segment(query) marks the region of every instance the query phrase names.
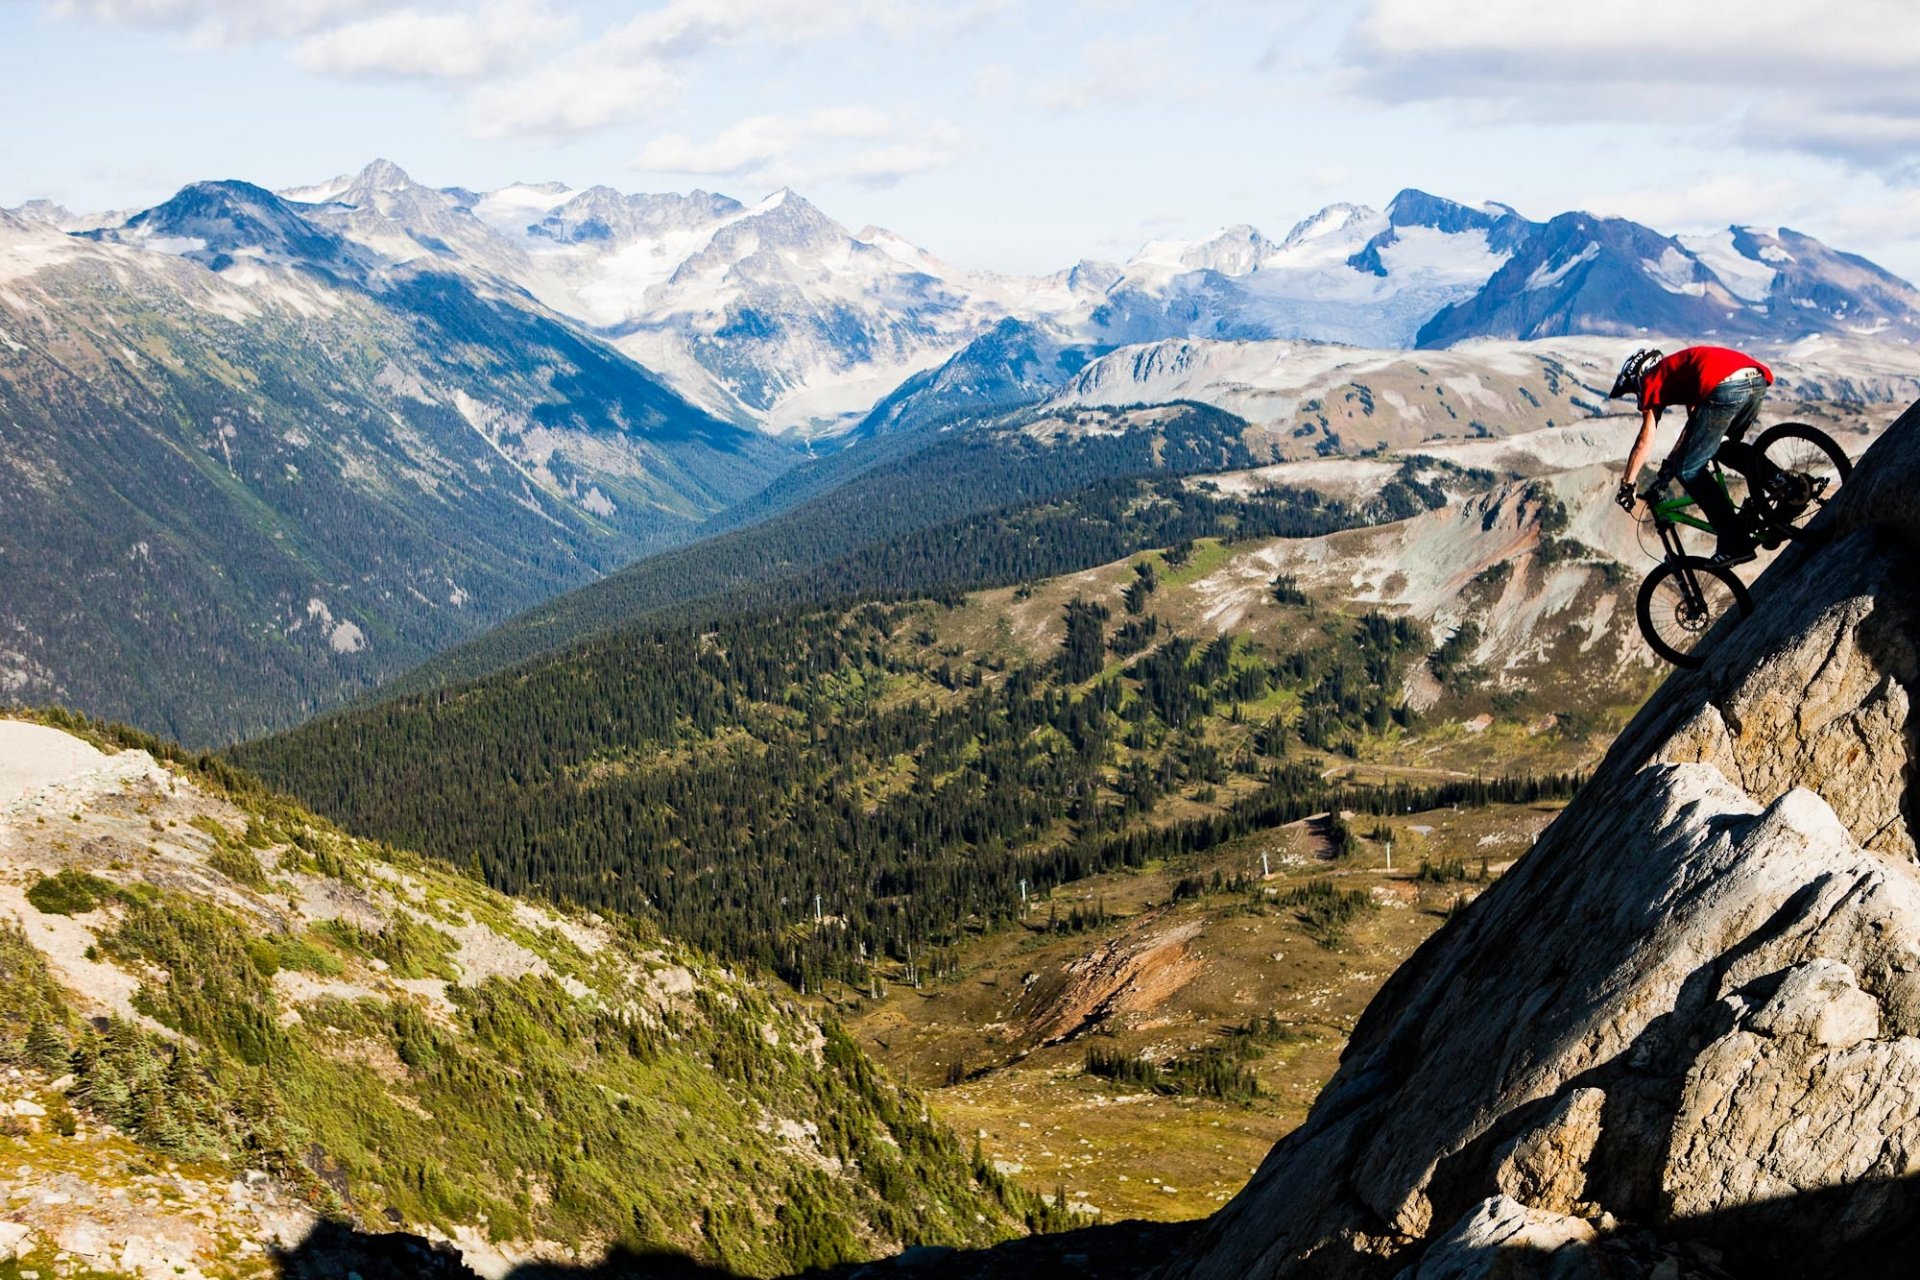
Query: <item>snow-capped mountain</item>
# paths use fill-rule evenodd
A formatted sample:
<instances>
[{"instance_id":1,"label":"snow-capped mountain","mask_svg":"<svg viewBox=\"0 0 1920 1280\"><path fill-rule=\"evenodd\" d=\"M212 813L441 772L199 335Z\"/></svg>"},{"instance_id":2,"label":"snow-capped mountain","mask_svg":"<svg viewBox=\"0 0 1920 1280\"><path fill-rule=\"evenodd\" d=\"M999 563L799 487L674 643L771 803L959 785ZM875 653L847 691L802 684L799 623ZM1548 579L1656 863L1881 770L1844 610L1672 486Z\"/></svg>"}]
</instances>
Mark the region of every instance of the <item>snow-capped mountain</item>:
<instances>
[{"instance_id":1,"label":"snow-capped mountain","mask_svg":"<svg viewBox=\"0 0 1920 1280\"><path fill-rule=\"evenodd\" d=\"M991 276L974 282L879 228L855 236L792 191L782 190L751 206L715 193L625 194L601 185L578 191L555 183L523 183L486 193L421 185L389 162L378 161L360 173L282 193L309 206L303 216L395 264L427 257L517 287L637 359L695 402L729 421L808 436L843 430L910 374L939 362L1009 312Z\"/></svg>"},{"instance_id":2,"label":"snow-capped mountain","mask_svg":"<svg viewBox=\"0 0 1920 1280\"><path fill-rule=\"evenodd\" d=\"M1920 293L1879 268L1793 232L1734 227L1712 236L1673 238L1631 222L1572 212L1536 223L1502 203L1466 204L1408 188L1382 209L1331 204L1275 238L1246 223L1198 239L1151 241L1125 263L1090 261L1038 278L959 269L897 234L871 225L854 233L790 190L748 204L717 193L647 194L522 182L492 191L428 187L385 160L357 172L281 193L277 211L243 183L207 183L95 235L214 263L291 262L379 287L386 274L406 267L460 274L481 297L531 300L632 357L697 406L736 424L807 439L878 433L924 417L947 419L1044 396L1089 358L1117 347L1180 339L1335 342L1370 348L1440 347L1471 338L1658 333L1785 341L1816 332L1920 337ZM40 204L21 216L69 229L86 219Z\"/></svg>"},{"instance_id":3,"label":"snow-capped mountain","mask_svg":"<svg viewBox=\"0 0 1920 1280\"><path fill-rule=\"evenodd\" d=\"M118 226L77 233L87 238L132 246L191 259L217 272L244 263L318 270L341 280L363 280L375 259L346 240L300 215L297 208L273 193L242 181L193 183L162 204L135 214Z\"/></svg>"},{"instance_id":4,"label":"snow-capped mountain","mask_svg":"<svg viewBox=\"0 0 1920 1280\"><path fill-rule=\"evenodd\" d=\"M504 617L689 534L698 521L749 496L794 460L791 450L688 405L643 368L512 288L430 262L396 265L306 216L305 208L255 186L201 182L110 229L71 235L47 219L0 212L0 680L0 701L67 702L205 743L288 722L327 706Z\"/></svg>"},{"instance_id":5,"label":"snow-capped mountain","mask_svg":"<svg viewBox=\"0 0 1920 1280\"><path fill-rule=\"evenodd\" d=\"M1110 343L1146 342L1174 336L1248 340L1306 339L1376 346L1410 346L1421 325L1441 307L1472 295L1508 259L1522 220L1501 205L1475 209L1409 189L1400 193L1383 213L1360 205L1333 205L1300 222L1278 243L1249 226L1234 227L1201 242L1151 242L1125 266L1087 317L1091 328Z\"/></svg>"},{"instance_id":6,"label":"snow-capped mountain","mask_svg":"<svg viewBox=\"0 0 1920 1280\"><path fill-rule=\"evenodd\" d=\"M1105 348L1079 344L1058 325L1007 318L938 366L911 376L877 404L855 430L855 436L866 437L929 426L939 426L1014 409L1044 399Z\"/></svg>"},{"instance_id":7,"label":"snow-capped mountain","mask_svg":"<svg viewBox=\"0 0 1920 1280\"><path fill-rule=\"evenodd\" d=\"M1658 333L1788 340L1810 333L1920 337L1920 290L1861 258L1836 252L1802 233L1734 227L1709 236L1672 238L1627 220L1569 212L1540 225L1517 241L1513 253L1474 296L1440 309L1418 332L1420 346L1442 346L1470 337L1537 338L1569 335Z\"/></svg>"}]
</instances>

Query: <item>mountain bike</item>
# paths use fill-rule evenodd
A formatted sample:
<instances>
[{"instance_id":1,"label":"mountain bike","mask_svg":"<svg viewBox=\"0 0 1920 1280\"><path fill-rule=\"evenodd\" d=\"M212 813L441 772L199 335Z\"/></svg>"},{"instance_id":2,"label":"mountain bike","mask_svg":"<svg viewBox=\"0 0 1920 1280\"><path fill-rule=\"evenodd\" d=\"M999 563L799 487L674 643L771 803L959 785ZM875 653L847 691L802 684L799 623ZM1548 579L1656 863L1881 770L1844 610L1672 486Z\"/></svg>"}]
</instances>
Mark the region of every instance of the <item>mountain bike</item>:
<instances>
[{"instance_id":1,"label":"mountain bike","mask_svg":"<svg viewBox=\"0 0 1920 1280\"><path fill-rule=\"evenodd\" d=\"M1786 541L1810 538L1808 526L1851 473L1851 462L1839 445L1823 432L1805 423L1782 423L1767 429L1751 444L1729 436L1710 465L1712 478L1734 499L1740 520L1757 545L1770 551ZM1659 543L1663 560L1643 581L1637 601L1638 624L1649 645L1666 661L1683 668L1698 668L1703 660L1691 652L1695 643L1722 619L1734 613L1743 618L1752 612L1752 600L1745 585L1730 567L1688 552L1680 539L1683 527L1718 535L1711 524L1694 511L1695 501L1683 493L1668 494L1674 478L1663 469L1641 495L1647 520Z\"/></svg>"}]
</instances>

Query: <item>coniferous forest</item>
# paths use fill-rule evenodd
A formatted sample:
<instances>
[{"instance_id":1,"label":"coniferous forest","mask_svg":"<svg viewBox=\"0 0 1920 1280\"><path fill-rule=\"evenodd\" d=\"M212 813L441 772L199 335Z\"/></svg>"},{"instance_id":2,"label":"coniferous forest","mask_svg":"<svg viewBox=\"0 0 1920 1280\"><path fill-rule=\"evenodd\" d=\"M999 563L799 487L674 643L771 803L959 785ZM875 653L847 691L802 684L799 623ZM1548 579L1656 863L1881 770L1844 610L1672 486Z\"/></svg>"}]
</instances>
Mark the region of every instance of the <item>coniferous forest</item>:
<instances>
[{"instance_id":1,"label":"coniferous forest","mask_svg":"<svg viewBox=\"0 0 1920 1280\"><path fill-rule=\"evenodd\" d=\"M617 632L495 677L356 710L236 750L236 759L354 829L472 866L498 887L654 917L666 931L814 989L826 977L866 986L886 960L932 966L966 929L1010 924L1020 912L1020 882L1036 895L1102 870L1143 865L1331 808L1373 813L1568 794L1571 777L1377 788L1324 780L1321 766L1289 757L1307 746L1336 751L1412 716L1391 700L1405 666L1431 647L1420 626L1377 614L1321 617L1279 648L1226 635L1205 644L1177 635L1134 656L1108 636L1110 610L1077 599L1064 608L1065 642L1045 661L1017 665L953 659L922 626L928 604L889 600L739 615L707 625L663 625ZM1243 708L1284 689L1301 707L1295 722L1248 719ZM1287 506L1191 496L1239 515ZM1186 508L1167 495L1146 507Z\"/></svg>"}]
</instances>

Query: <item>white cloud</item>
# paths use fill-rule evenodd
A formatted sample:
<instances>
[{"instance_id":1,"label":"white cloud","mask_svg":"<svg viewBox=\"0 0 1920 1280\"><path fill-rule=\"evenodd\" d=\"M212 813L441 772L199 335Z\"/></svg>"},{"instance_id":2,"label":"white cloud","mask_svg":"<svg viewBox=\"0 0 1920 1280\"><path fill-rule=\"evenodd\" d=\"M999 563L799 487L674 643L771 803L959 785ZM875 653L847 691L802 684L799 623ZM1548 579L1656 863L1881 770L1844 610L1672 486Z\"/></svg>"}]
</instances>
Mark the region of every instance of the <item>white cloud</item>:
<instances>
[{"instance_id":1,"label":"white cloud","mask_svg":"<svg viewBox=\"0 0 1920 1280\"><path fill-rule=\"evenodd\" d=\"M1317 167L1308 176L1308 185L1312 190L1321 191L1343 188L1349 185L1352 176L1347 166L1334 164Z\"/></svg>"},{"instance_id":2,"label":"white cloud","mask_svg":"<svg viewBox=\"0 0 1920 1280\"><path fill-rule=\"evenodd\" d=\"M1081 54L1079 67L1071 74L1036 89L1035 103L1048 110L1072 112L1167 98L1190 102L1205 96L1207 78L1191 60L1170 48L1164 36L1144 36L1127 39L1105 37L1092 41Z\"/></svg>"},{"instance_id":3,"label":"white cloud","mask_svg":"<svg viewBox=\"0 0 1920 1280\"><path fill-rule=\"evenodd\" d=\"M489 83L473 93L467 105L473 131L482 136L575 136L608 127L674 100L684 79L719 48L732 44L795 45L871 31L899 38L943 29L1001 1L987 0L940 9L903 0L847 0L823 4L795 3L791 0L668 0L606 30L527 74Z\"/></svg>"},{"instance_id":4,"label":"white cloud","mask_svg":"<svg viewBox=\"0 0 1920 1280\"><path fill-rule=\"evenodd\" d=\"M1786 178L1762 178L1744 172L1709 175L1690 183L1641 187L1622 191L1586 193L1575 200L1575 206L1604 216L1619 216L1668 231L1716 228L1730 224L1790 220L1813 211L1820 197L1802 181Z\"/></svg>"},{"instance_id":5,"label":"white cloud","mask_svg":"<svg viewBox=\"0 0 1920 1280\"><path fill-rule=\"evenodd\" d=\"M1604 5L1549 6L1530 0L1374 0L1349 33L1344 52L1356 89L1381 101L1449 101L1471 117L1512 121L1637 120L1762 149L1791 150L1880 171L1913 175L1920 121L1920 6L1883 0L1850 0L1842 9L1824 0L1616 0Z\"/></svg>"},{"instance_id":6,"label":"white cloud","mask_svg":"<svg viewBox=\"0 0 1920 1280\"><path fill-rule=\"evenodd\" d=\"M678 133L654 139L635 160L635 167L648 172L707 177L735 177L771 186L810 184L825 180L843 180L870 187L884 187L912 175L943 167L957 156L961 143L957 131L945 123L917 130L905 129L886 113L867 107L836 107L795 117L763 116L745 118L703 142Z\"/></svg>"},{"instance_id":7,"label":"white cloud","mask_svg":"<svg viewBox=\"0 0 1920 1280\"><path fill-rule=\"evenodd\" d=\"M434 79L469 79L487 75L524 62L538 50L570 35L576 23L541 0L496 0L471 13L406 8L343 24L307 37L295 49L296 60L308 70L333 75L377 75Z\"/></svg>"},{"instance_id":8,"label":"white cloud","mask_svg":"<svg viewBox=\"0 0 1920 1280\"><path fill-rule=\"evenodd\" d=\"M648 109L663 107L679 97L684 75L669 63L644 61L628 64L598 58L591 52L573 51L526 74L477 86L466 98L469 131L479 137L565 137L586 134L624 121Z\"/></svg>"},{"instance_id":9,"label":"white cloud","mask_svg":"<svg viewBox=\"0 0 1920 1280\"><path fill-rule=\"evenodd\" d=\"M187 31L204 40L226 43L242 43L295 36L322 29L370 12L396 7L393 0L52 0L49 9L57 18L110 25Z\"/></svg>"}]
</instances>

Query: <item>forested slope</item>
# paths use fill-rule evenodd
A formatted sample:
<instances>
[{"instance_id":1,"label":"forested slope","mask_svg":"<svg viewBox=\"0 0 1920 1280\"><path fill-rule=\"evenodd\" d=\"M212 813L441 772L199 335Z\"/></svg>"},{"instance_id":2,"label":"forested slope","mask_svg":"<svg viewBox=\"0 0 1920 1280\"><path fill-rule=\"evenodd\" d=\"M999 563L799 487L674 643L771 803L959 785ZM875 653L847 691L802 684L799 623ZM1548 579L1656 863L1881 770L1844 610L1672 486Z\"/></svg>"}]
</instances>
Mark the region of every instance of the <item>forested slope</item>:
<instances>
[{"instance_id":1,"label":"forested slope","mask_svg":"<svg viewBox=\"0 0 1920 1280\"><path fill-rule=\"evenodd\" d=\"M1324 779L1324 758L1357 755L1358 740L1392 734L1415 719L1396 694L1408 667L1434 646L1422 627L1376 613L1321 612L1303 599L1281 606L1286 623L1250 640L1226 634L1206 642L1085 601L1068 602L1063 642L1035 661L962 650L935 634L929 605L910 602L793 610L615 632L503 675L360 708L236 750L235 757L354 829L410 843L483 871L494 884L658 917L668 929L811 986L827 975L858 984L911 952L924 964L967 929L1011 920L1022 880L1034 891L1336 806L1363 809L1542 794L1534 784L1413 783L1373 789ZM1217 542L1143 559L1148 571L1174 573Z\"/></svg>"},{"instance_id":2,"label":"forested slope","mask_svg":"<svg viewBox=\"0 0 1920 1280\"><path fill-rule=\"evenodd\" d=\"M1015 422L943 436L924 448L905 448L886 436L858 447L878 451L884 460L868 469L828 462L856 474L824 492L759 523L658 555L525 613L392 682L389 692L415 691L494 671L603 631L690 605L680 616L718 617L743 610L820 603L872 594L934 594L1098 564L1149 542L1088 538L1090 528L1114 522L1113 495L1134 490L1104 483L1132 477L1168 477L1254 465L1271 460L1266 444L1239 419L1203 405L1173 405L1150 409L1078 411L1068 422ZM1292 528L1304 534L1327 526L1302 521ZM1067 499L1057 511L1046 504L1055 497Z\"/></svg>"}]
</instances>

